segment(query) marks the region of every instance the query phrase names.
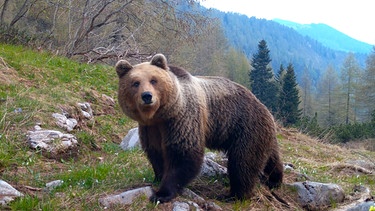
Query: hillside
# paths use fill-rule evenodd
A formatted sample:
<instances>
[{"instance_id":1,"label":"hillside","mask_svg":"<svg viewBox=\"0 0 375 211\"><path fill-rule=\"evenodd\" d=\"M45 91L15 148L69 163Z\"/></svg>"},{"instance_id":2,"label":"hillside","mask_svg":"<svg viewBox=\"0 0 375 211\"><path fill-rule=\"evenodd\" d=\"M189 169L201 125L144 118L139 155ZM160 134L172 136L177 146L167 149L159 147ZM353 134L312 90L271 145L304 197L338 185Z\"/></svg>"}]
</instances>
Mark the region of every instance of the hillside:
<instances>
[{"instance_id":1,"label":"hillside","mask_svg":"<svg viewBox=\"0 0 375 211\"><path fill-rule=\"evenodd\" d=\"M310 37L318 41L328 48L335 50L347 52L355 52L359 53L368 54L372 49L372 45L357 40L348 36L348 35L344 34L337 30L325 24L300 24L289 21L278 19L272 20L281 24L291 28L295 30L302 35Z\"/></svg>"},{"instance_id":2,"label":"hillside","mask_svg":"<svg viewBox=\"0 0 375 211\"><path fill-rule=\"evenodd\" d=\"M257 51L257 46L260 40L264 39L267 43L272 61L271 63L275 73L282 63L284 66L291 62L295 68L296 74L298 79L302 76L302 72L307 68L314 82L318 81L320 77L330 64L338 71L341 69L343 62L347 55L347 52L340 50L330 48L324 45L316 39L304 35L289 27L283 25L274 21L252 17L235 13L225 13L211 8L207 13L220 20L229 43L246 54L251 59L253 54ZM359 52L354 55L359 63L363 68L365 65L365 60L367 55Z\"/></svg>"},{"instance_id":3,"label":"hillside","mask_svg":"<svg viewBox=\"0 0 375 211\"><path fill-rule=\"evenodd\" d=\"M102 99L103 93L117 101L117 76L112 66L82 64L45 52L37 52L22 47L0 44L0 178L26 195L10 203L5 209L12 210L106 210L97 202L100 197L152 183L153 179L153 172L144 155L140 150L122 151L118 144L129 130L137 125L121 113L118 104L109 105ZM278 132L278 138L282 153L283 162L292 164L297 172L306 175L314 181L335 183L341 186L348 195L353 192L353 187L360 184L370 188L372 195L375 194L375 174L367 174L356 170L354 163L365 162L374 172L375 152L359 147L352 149L330 144L312 138L295 130L280 128ZM48 156L43 151L30 149L26 142L26 134L37 124L46 129L62 130L51 116L55 112L60 113L64 112L77 119L79 123L70 133L76 136L79 144L77 153L60 158ZM235 202L223 202L215 200L215 196L228 189L228 185L225 179L211 178L207 180L197 180L189 187L206 199L215 202L225 210L255 210L277 209L283 206L268 197L267 192L260 188L253 199ZM170 210L169 204L157 205L149 203L147 199L142 198L128 207L117 207L111 210ZM89 102L93 110L94 118L90 120L81 117L76 107L79 102ZM285 187L276 192L289 203L291 210L302 210ZM47 183L54 180L64 180L63 185L50 192L45 192L43 189ZM284 183L290 183L300 179L295 173L287 172ZM349 203L351 199L349 198L343 203ZM332 204L333 208L340 205Z\"/></svg>"}]
</instances>

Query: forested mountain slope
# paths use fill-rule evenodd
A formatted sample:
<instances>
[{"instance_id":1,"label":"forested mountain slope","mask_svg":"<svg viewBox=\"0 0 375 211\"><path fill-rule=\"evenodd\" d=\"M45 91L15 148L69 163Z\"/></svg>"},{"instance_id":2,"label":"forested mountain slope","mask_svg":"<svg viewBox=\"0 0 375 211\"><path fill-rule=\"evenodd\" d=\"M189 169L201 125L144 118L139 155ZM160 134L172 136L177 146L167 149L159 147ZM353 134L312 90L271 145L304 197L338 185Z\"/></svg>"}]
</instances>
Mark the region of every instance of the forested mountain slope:
<instances>
[{"instance_id":1,"label":"forested mountain slope","mask_svg":"<svg viewBox=\"0 0 375 211\"><path fill-rule=\"evenodd\" d=\"M254 17L249 18L248 16L234 13L225 13L211 8L209 14L221 20L226 36L231 45L244 52L250 58L255 52L258 44L260 40L264 39L269 47L272 60L272 66L275 72L276 72L282 63L285 67L289 63L293 64L297 74L297 78L300 78L304 69L308 70L314 82L318 80L324 70L325 71L328 65L332 65L338 72L348 52L333 50L326 47L318 41L307 36L304 36L291 28L280 24L274 21L263 19L258 19ZM364 66L366 54L356 53L355 56L361 66Z\"/></svg>"}]
</instances>

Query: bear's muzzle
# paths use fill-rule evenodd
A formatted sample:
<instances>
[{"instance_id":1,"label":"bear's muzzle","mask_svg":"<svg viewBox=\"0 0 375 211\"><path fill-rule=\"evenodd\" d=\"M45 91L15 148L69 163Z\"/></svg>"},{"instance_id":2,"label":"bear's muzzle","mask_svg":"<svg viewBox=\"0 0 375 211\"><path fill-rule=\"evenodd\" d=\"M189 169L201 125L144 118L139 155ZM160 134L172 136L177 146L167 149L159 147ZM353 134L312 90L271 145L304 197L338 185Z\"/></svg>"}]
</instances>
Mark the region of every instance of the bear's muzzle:
<instances>
[{"instance_id":1,"label":"bear's muzzle","mask_svg":"<svg viewBox=\"0 0 375 211\"><path fill-rule=\"evenodd\" d=\"M145 93L144 91L141 95L141 97L144 103L147 104L152 104L152 97L153 97L151 92L147 91Z\"/></svg>"}]
</instances>

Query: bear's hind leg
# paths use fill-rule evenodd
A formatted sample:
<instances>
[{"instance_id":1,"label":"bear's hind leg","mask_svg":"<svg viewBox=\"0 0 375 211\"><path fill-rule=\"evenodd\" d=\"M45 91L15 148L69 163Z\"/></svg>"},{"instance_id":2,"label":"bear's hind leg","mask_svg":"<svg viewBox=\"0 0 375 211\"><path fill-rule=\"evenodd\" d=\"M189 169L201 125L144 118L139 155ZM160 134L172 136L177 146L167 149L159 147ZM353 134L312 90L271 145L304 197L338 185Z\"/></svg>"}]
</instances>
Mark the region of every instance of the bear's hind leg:
<instances>
[{"instance_id":1,"label":"bear's hind leg","mask_svg":"<svg viewBox=\"0 0 375 211\"><path fill-rule=\"evenodd\" d=\"M275 150L273 150L271 154L263 171L263 177L262 179L265 185L266 185L271 189L279 187L281 185L283 177L283 165L280 158L279 153Z\"/></svg>"},{"instance_id":2,"label":"bear's hind leg","mask_svg":"<svg viewBox=\"0 0 375 211\"><path fill-rule=\"evenodd\" d=\"M233 197L237 199L244 199L250 196L253 190L255 185L259 180L259 175L261 174L262 162L260 162L262 158L258 158L254 155L248 151L241 149L237 149L238 151L233 150L228 152L228 171L230 182L230 197Z\"/></svg>"}]
</instances>

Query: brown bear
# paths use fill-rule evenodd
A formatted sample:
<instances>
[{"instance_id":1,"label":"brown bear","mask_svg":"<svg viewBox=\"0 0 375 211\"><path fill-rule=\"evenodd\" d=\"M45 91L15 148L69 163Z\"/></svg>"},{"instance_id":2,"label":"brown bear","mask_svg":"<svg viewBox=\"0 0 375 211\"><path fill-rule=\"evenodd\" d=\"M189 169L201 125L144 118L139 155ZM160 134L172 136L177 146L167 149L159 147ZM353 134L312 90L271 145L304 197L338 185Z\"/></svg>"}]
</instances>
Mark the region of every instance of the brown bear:
<instances>
[{"instance_id":1,"label":"brown bear","mask_svg":"<svg viewBox=\"0 0 375 211\"><path fill-rule=\"evenodd\" d=\"M155 175L155 180L160 182L159 190L155 192L151 198L152 201L167 202L176 197L199 173L203 162L205 148L224 151L228 157L227 165L230 182L230 197L241 199L250 196L255 185L260 179L270 188L278 187L282 183L283 173L283 166L280 159L278 145L275 133L275 124L272 116L265 106L246 88L225 78L219 77L203 77L193 76L184 69L168 65L165 56L161 54L156 54L151 61L132 66L128 61L121 60L115 65L119 80L118 100L122 110L126 115L138 122L141 144L153 168Z\"/></svg>"}]
</instances>

